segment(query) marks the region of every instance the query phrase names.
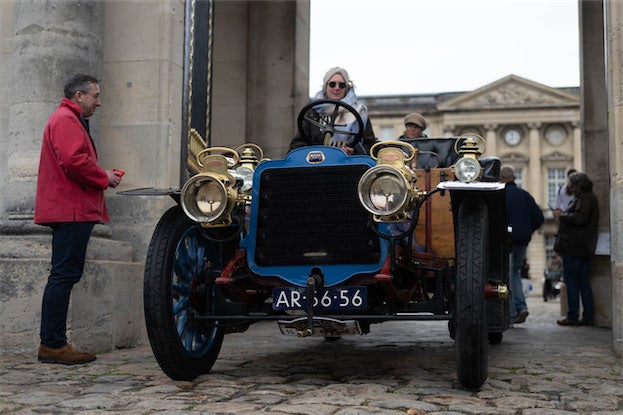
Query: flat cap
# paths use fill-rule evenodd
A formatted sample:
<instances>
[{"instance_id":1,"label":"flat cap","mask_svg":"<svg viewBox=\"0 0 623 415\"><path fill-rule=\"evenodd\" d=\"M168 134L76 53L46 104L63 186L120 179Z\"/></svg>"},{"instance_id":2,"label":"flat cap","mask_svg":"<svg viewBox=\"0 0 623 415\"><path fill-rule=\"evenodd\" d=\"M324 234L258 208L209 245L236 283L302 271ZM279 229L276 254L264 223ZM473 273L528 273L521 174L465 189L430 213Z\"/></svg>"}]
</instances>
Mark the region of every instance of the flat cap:
<instances>
[{"instance_id":1,"label":"flat cap","mask_svg":"<svg viewBox=\"0 0 623 415\"><path fill-rule=\"evenodd\" d=\"M427 124L426 120L421 114L414 112L406 115L404 119L404 123L405 125L410 123L415 124L423 129L426 129Z\"/></svg>"}]
</instances>

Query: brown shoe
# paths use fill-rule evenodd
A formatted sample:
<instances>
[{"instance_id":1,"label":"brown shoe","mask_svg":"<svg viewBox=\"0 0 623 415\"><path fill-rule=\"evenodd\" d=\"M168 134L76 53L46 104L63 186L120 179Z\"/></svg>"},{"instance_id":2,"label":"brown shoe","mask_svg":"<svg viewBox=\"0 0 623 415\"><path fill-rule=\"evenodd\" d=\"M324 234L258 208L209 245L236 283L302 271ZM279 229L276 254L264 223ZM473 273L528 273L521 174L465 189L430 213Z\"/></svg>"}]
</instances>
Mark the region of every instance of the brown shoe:
<instances>
[{"instance_id":1,"label":"brown shoe","mask_svg":"<svg viewBox=\"0 0 623 415\"><path fill-rule=\"evenodd\" d=\"M68 365L81 364L87 363L96 360L96 356L94 354L76 351L70 344L67 344L60 348L52 348L42 345L40 345L38 353L38 360L44 363L55 363Z\"/></svg>"},{"instance_id":2,"label":"brown shoe","mask_svg":"<svg viewBox=\"0 0 623 415\"><path fill-rule=\"evenodd\" d=\"M527 317L528 317L529 313L527 309L523 309L518 313L514 322L516 324L521 324L525 322Z\"/></svg>"},{"instance_id":3,"label":"brown shoe","mask_svg":"<svg viewBox=\"0 0 623 415\"><path fill-rule=\"evenodd\" d=\"M569 320L565 318L566 319L558 320L557 319L557 324L561 326L578 326L580 322L576 321Z\"/></svg>"}]
</instances>

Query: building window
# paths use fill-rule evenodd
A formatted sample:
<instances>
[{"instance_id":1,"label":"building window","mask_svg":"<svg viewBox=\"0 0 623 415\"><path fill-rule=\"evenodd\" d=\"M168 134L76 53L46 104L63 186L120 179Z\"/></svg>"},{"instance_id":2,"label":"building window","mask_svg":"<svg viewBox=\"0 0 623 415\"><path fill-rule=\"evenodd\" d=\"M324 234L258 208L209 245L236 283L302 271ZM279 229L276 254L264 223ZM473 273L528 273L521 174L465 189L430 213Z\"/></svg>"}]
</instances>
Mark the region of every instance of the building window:
<instances>
[{"instance_id":1,"label":"building window","mask_svg":"<svg viewBox=\"0 0 623 415\"><path fill-rule=\"evenodd\" d=\"M523 188L523 168L519 168L515 167L515 183L519 188Z\"/></svg>"},{"instance_id":2,"label":"building window","mask_svg":"<svg viewBox=\"0 0 623 415\"><path fill-rule=\"evenodd\" d=\"M547 168L547 200L549 204L553 206L555 203L556 196L561 186L565 184L566 180L564 168Z\"/></svg>"},{"instance_id":3,"label":"building window","mask_svg":"<svg viewBox=\"0 0 623 415\"><path fill-rule=\"evenodd\" d=\"M392 140L396 139L397 135L395 135L393 126L380 126L380 135L379 139L382 141Z\"/></svg>"}]
</instances>

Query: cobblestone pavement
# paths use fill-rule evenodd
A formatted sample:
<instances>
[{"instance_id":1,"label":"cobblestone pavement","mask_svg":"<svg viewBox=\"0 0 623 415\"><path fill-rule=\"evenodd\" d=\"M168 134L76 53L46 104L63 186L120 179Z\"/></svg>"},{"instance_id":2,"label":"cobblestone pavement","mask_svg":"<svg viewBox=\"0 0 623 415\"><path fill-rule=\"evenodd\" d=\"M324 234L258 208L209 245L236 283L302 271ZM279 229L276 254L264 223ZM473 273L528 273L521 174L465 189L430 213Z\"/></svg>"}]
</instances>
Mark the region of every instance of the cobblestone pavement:
<instances>
[{"instance_id":1,"label":"cobblestone pavement","mask_svg":"<svg viewBox=\"0 0 623 415\"><path fill-rule=\"evenodd\" d=\"M273 322L257 324L244 333L227 335L220 356L211 373L200 377L193 382L173 382L161 372L148 346L99 355L96 361L88 365L71 367L38 363L34 355L5 355L0 358L0 413L5 414L202 414L333 414L337 415L396 414L514 414L518 415L607 414L623 414L623 378L621 361L612 355L611 330L594 327L558 327L555 323L560 307L559 301L542 302L539 297L529 297L530 315L526 322L507 331L501 344L489 347L489 378L480 391L468 391L460 388L456 382L454 346L448 335L446 322L404 322L373 325L370 335L343 338L333 343L319 338L298 339L282 336Z\"/></svg>"}]
</instances>

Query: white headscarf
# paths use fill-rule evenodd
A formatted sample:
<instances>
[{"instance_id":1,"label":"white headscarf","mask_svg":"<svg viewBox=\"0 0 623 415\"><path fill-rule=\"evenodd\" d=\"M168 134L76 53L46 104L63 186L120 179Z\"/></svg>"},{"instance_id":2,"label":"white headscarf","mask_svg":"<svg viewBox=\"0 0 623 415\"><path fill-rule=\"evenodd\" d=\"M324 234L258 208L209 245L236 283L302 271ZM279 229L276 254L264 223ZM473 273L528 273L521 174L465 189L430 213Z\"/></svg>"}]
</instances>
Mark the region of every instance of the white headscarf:
<instances>
[{"instance_id":1,"label":"white headscarf","mask_svg":"<svg viewBox=\"0 0 623 415\"><path fill-rule=\"evenodd\" d=\"M363 103L359 102L355 92L354 86L346 70L339 67L335 67L328 70L323 79L324 82L322 90L315 94L314 99L328 99L326 92L326 86L332 76L339 73L345 80L348 89L346 95L340 100L353 107L359 114L362 120L364 130L368 119L367 107ZM339 129L352 132L357 132L358 130L356 119L350 112L343 107L340 107L335 122ZM327 144L340 147L355 136L337 133L331 138L330 143L325 143ZM329 115L333 114L335 107L329 103L320 107L317 111L322 115ZM363 135L363 130L359 132Z\"/></svg>"}]
</instances>

